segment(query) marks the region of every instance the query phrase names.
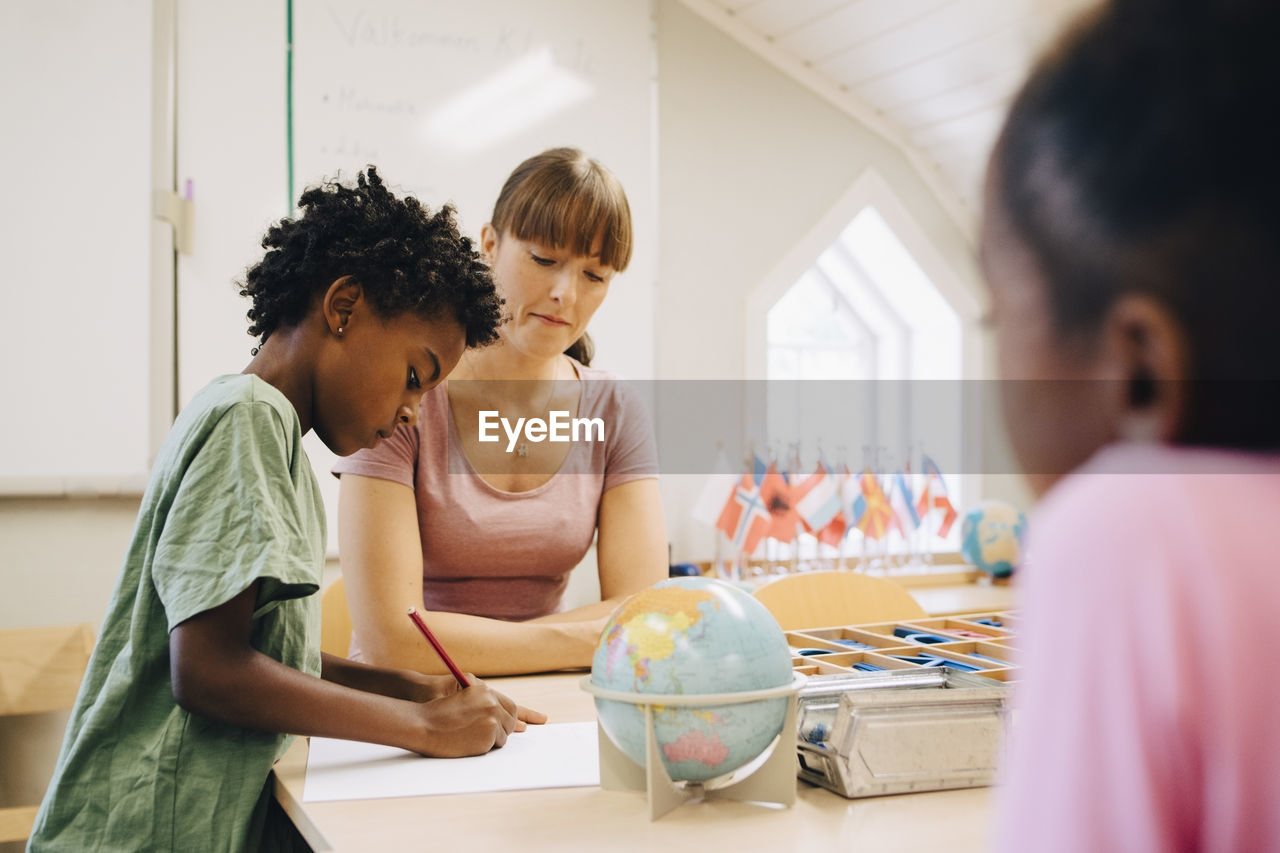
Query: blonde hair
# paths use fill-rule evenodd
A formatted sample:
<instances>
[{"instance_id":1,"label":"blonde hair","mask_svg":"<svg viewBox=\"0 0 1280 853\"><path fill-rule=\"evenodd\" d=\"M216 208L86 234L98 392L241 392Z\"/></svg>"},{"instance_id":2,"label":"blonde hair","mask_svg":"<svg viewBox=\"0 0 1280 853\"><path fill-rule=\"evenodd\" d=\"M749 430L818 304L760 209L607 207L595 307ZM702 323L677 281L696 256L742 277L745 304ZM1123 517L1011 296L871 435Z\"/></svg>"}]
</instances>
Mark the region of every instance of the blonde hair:
<instances>
[{"instance_id":1,"label":"blonde hair","mask_svg":"<svg viewBox=\"0 0 1280 853\"><path fill-rule=\"evenodd\" d=\"M508 233L522 240L535 240L551 247L567 249L580 256L593 256L598 239L600 262L622 273L631 259L633 242L630 207L621 184L608 169L576 148L561 147L547 150L524 161L509 176L495 203L490 223L501 233Z\"/></svg>"}]
</instances>

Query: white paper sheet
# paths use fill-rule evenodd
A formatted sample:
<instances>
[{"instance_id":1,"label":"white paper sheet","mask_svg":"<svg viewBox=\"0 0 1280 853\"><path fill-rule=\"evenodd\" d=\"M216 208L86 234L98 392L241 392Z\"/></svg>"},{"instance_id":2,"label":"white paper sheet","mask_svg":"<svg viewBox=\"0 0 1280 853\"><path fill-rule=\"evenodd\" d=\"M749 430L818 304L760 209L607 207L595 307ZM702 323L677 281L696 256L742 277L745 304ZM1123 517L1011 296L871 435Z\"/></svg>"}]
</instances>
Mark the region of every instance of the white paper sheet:
<instances>
[{"instance_id":1,"label":"white paper sheet","mask_svg":"<svg viewBox=\"0 0 1280 853\"><path fill-rule=\"evenodd\" d=\"M315 737L311 737L304 795L306 802L381 798L541 788L592 786L599 784L597 723L591 722L530 725L525 732L513 733L502 748L480 756L452 759L427 758L392 747Z\"/></svg>"}]
</instances>

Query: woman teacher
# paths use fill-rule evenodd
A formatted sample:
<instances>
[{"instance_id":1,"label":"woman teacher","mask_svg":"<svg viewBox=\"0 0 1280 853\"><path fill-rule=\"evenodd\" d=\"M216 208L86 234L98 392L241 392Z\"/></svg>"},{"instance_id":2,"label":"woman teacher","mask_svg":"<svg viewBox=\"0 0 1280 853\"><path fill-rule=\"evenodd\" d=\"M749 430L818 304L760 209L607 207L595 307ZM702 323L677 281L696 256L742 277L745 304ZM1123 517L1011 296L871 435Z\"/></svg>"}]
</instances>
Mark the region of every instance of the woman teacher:
<instances>
[{"instance_id":1,"label":"woman teacher","mask_svg":"<svg viewBox=\"0 0 1280 853\"><path fill-rule=\"evenodd\" d=\"M634 391L607 371L590 367L592 345L585 330L616 275L626 269L633 251L630 209L622 186L608 170L576 149L557 148L527 159L509 176L481 233L481 250L492 269L507 314L497 343L468 353L445 382L423 395L416 424L403 424L376 447L340 461L334 472L341 475L339 525L341 560L354 630L352 656L379 665L441 674L445 667L405 615L409 606L420 608L440 641L463 669L484 676L588 667L603 624L623 598L667 576L666 538L656 475L656 453L649 416ZM585 556L595 538L602 601L563 612L560 605L570 572ZM558 424L568 441L549 441L546 428Z\"/></svg>"}]
</instances>

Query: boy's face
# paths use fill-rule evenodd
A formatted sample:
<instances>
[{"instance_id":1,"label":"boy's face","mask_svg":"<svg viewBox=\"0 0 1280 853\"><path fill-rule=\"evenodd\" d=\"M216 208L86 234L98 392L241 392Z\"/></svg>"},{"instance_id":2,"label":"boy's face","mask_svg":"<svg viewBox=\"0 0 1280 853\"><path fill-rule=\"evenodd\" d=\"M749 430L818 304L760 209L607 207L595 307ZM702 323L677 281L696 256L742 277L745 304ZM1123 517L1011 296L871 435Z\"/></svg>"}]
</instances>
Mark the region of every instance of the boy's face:
<instances>
[{"instance_id":1,"label":"boy's face","mask_svg":"<svg viewBox=\"0 0 1280 853\"><path fill-rule=\"evenodd\" d=\"M1032 490L1038 495L1116 436L1116 428L1108 417L1109 406L1105 405L1108 381L1102 375L1102 363L1090 342L1065 335L1055 328L1046 279L1035 256L1015 232L994 191L988 190L980 239L980 260L991 301L991 317L996 345L1001 407L1012 448Z\"/></svg>"},{"instance_id":2,"label":"boy's face","mask_svg":"<svg viewBox=\"0 0 1280 853\"><path fill-rule=\"evenodd\" d=\"M465 349L465 333L460 323L450 316L427 319L408 314L385 320L365 310L345 331L324 368L317 373L314 400L314 430L335 455L344 456L374 445L391 434L400 422L415 423L422 395L452 371Z\"/></svg>"}]
</instances>

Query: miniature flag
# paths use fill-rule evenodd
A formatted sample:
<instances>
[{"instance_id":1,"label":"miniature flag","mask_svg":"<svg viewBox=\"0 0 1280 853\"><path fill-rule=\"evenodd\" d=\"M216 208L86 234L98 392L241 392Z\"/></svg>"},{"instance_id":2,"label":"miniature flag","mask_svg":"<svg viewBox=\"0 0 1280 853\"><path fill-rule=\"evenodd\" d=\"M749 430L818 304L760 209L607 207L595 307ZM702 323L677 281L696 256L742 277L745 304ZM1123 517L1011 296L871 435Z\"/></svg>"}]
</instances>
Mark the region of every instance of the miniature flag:
<instances>
[{"instance_id":1,"label":"miniature flag","mask_svg":"<svg viewBox=\"0 0 1280 853\"><path fill-rule=\"evenodd\" d=\"M892 522L893 512L886 496L878 480L870 470L866 469L861 473L860 486L865 508L857 526L868 538L879 539L885 536Z\"/></svg>"},{"instance_id":2,"label":"miniature flag","mask_svg":"<svg viewBox=\"0 0 1280 853\"><path fill-rule=\"evenodd\" d=\"M949 500L946 485L938 466L931 458L926 455L922 457L922 471L926 478L926 483L921 500L927 511L934 508L942 510L943 517L937 531L937 535L944 538L948 535L951 527L959 515Z\"/></svg>"},{"instance_id":3,"label":"miniature flag","mask_svg":"<svg viewBox=\"0 0 1280 853\"><path fill-rule=\"evenodd\" d=\"M724 508L715 526L721 530L740 551L747 554L753 553L768 529L771 517L750 474L744 474Z\"/></svg>"},{"instance_id":4,"label":"miniature flag","mask_svg":"<svg viewBox=\"0 0 1280 853\"><path fill-rule=\"evenodd\" d=\"M847 531L847 524L843 512L836 515L827 526L818 531L816 535L819 541L834 548L839 546Z\"/></svg>"},{"instance_id":5,"label":"miniature flag","mask_svg":"<svg viewBox=\"0 0 1280 853\"><path fill-rule=\"evenodd\" d=\"M818 470L799 487L804 493L797 502L796 507L802 521L811 532L824 530L841 512L841 493L838 479L827 472L823 466L819 465Z\"/></svg>"},{"instance_id":6,"label":"miniature flag","mask_svg":"<svg viewBox=\"0 0 1280 853\"><path fill-rule=\"evenodd\" d=\"M862 494L858 479L853 476L847 467L843 467L842 480L843 511L846 518L847 530L860 529L859 525L866 510L866 501Z\"/></svg>"},{"instance_id":7,"label":"miniature flag","mask_svg":"<svg viewBox=\"0 0 1280 853\"><path fill-rule=\"evenodd\" d=\"M889 513L886 528L886 537L888 531L896 529L905 539L907 531L899 516L894 503L894 496L895 488L892 476L887 475L883 479L877 476L876 481L885 497L886 502L889 506Z\"/></svg>"},{"instance_id":8,"label":"miniature flag","mask_svg":"<svg viewBox=\"0 0 1280 853\"><path fill-rule=\"evenodd\" d=\"M923 484L921 492L916 504L916 511L919 518L924 519L928 514L930 509L931 491L930 480L926 477Z\"/></svg>"},{"instance_id":9,"label":"miniature flag","mask_svg":"<svg viewBox=\"0 0 1280 853\"><path fill-rule=\"evenodd\" d=\"M791 487L783 477L774 464L770 463L760 487L760 494L772 518L767 535L784 544L794 541L796 535L799 518L794 506Z\"/></svg>"},{"instance_id":10,"label":"miniature flag","mask_svg":"<svg viewBox=\"0 0 1280 853\"><path fill-rule=\"evenodd\" d=\"M830 522L819 530L816 535L819 541L832 547L838 547L850 528L844 496L846 484L849 480L847 469L839 473L832 471L828 473L827 481L833 485L836 510Z\"/></svg>"},{"instance_id":11,"label":"miniature flag","mask_svg":"<svg viewBox=\"0 0 1280 853\"><path fill-rule=\"evenodd\" d=\"M920 520L913 502L913 495L903 473L899 472L893 476L890 486L890 502L898 522L899 527L905 536L916 529L920 525Z\"/></svg>"},{"instance_id":12,"label":"miniature flag","mask_svg":"<svg viewBox=\"0 0 1280 853\"><path fill-rule=\"evenodd\" d=\"M814 533L817 528L812 527L808 520L800 509L801 504L815 489L819 488L828 477L826 468L819 462L814 471L806 477L796 483L797 475L791 479L792 489L791 493L792 503L796 510L799 525L804 532Z\"/></svg>"}]
</instances>

